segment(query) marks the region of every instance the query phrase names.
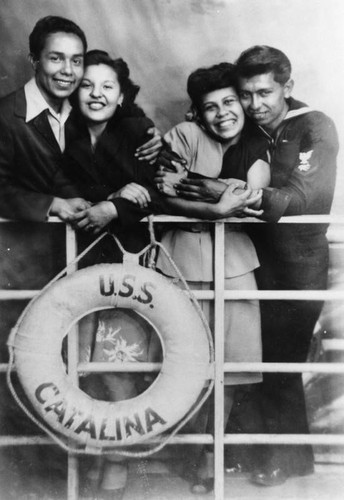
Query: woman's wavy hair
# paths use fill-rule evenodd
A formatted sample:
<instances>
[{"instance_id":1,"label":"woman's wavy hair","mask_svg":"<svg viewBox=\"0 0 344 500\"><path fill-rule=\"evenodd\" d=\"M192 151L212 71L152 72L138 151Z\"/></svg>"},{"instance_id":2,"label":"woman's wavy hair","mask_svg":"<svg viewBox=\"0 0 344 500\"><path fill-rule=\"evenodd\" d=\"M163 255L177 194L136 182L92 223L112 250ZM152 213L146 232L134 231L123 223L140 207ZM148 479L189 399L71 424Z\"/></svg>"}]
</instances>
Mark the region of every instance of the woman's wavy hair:
<instances>
[{"instance_id":1,"label":"woman's wavy hair","mask_svg":"<svg viewBox=\"0 0 344 500\"><path fill-rule=\"evenodd\" d=\"M103 64L108 66L114 70L117 76L121 91L123 94L123 102L121 107L117 106L115 114L116 119L124 117L135 116L144 116L144 113L141 109L135 102L136 97L140 89L141 88L130 79L130 71L126 62L121 58L112 59L110 55L105 51L96 49L87 52L84 59L84 67L86 71L88 66Z\"/></svg>"},{"instance_id":2,"label":"woman's wavy hair","mask_svg":"<svg viewBox=\"0 0 344 500\"><path fill-rule=\"evenodd\" d=\"M234 64L224 62L208 67L199 68L190 74L187 81L187 91L192 103L190 111L187 115L187 119L197 121L202 124L202 104L203 96L208 93L217 90L229 87L237 88L236 73L236 68Z\"/></svg>"}]
</instances>

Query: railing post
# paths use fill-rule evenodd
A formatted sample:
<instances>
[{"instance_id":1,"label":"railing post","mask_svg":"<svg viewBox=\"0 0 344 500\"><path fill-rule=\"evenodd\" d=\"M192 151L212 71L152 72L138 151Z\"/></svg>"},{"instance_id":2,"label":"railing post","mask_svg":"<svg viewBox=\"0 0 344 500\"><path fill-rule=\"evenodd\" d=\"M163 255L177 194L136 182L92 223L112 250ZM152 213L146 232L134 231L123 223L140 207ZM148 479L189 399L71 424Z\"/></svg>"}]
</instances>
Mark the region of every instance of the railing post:
<instances>
[{"instance_id":1,"label":"railing post","mask_svg":"<svg viewBox=\"0 0 344 500\"><path fill-rule=\"evenodd\" d=\"M303 444L315 444L321 446L344 446L344 435L328 435L318 434L306 435L242 434L224 435L224 371L229 373L240 371L256 372L260 370L266 372L285 372L344 373L343 363L296 363L290 364L242 363L224 363L224 313L226 300L281 300L293 298L293 300L317 300L344 301L343 290L284 291L225 291L225 282L224 265L225 221L219 221L214 224L214 291L196 291L195 295L201 300L214 300L215 319L214 323L215 349L215 426L214 430L215 476L215 500L224 500L224 444ZM72 454L68 454L68 500L77 500L79 488L78 457ZM68 371L74 383L78 384L78 339L75 329L68 338ZM38 436L5 436L0 438L0 446L37 445L53 445L49 438ZM280 223L329 222L337 224L344 224L344 216L299 216L281 219ZM38 290L0 290L0 300L26 300L35 296ZM70 226L66 226L66 262L70 263L77 255L77 245L75 232ZM178 435L171 440L171 444L209 444L213 441L207 435ZM325 339L324 344L329 349L343 350L343 341L339 339ZM191 220L182 217L156 216L155 220L161 222L186 222ZM343 231L339 236L332 233L331 242L343 248ZM104 366L99 370L95 364L89 371L104 372ZM0 364L0 372L6 372L7 364ZM70 267L69 272L75 272L77 265ZM49 222L56 223L60 221L52 217ZM155 367L149 365L146 371L153 371ZM226 219L226 223L239 221ZM8 220L0 219L1 224ZM87 367L79 367L87 371ZM142 363L139 370L142 371Z\"/></svg>"},{"instance_id":2,"label":"railing post","mask_svg":"<svg viewBox=\"0 0 344 500\"><path fill-rule=\"evenodd\" d=\"M78 350L78 336L77 325L68 333L68 373L75 385L79 385L77 366L78 366L79 355ZM78 457L68 452L68 469L67 496L68 500L77 500L79 496L79 462ZM77 254L77 246L76 233L68 223L65 227L66 229L66 263L68 264L73 261ZM76 264L68 270L68 274L74 272L77 268Z\"/></svg>"},{"instance_id":3,"label":"railing post","mask_svg":"<svg viewBox=\"0 0 344 500\"><path fill-rule=\"evenodd\" d=\"M215 222L214 227L215 232L214 239L214 289L215 293L214 302L214 328L215 350L215 376L214 399L215 404L214 427L214 475L215 481L214 486L215 500L224 500L224 372L223 368L224 362L224 286L224 238L225 226L224 222Z\"/></svg>"}]
</instances>

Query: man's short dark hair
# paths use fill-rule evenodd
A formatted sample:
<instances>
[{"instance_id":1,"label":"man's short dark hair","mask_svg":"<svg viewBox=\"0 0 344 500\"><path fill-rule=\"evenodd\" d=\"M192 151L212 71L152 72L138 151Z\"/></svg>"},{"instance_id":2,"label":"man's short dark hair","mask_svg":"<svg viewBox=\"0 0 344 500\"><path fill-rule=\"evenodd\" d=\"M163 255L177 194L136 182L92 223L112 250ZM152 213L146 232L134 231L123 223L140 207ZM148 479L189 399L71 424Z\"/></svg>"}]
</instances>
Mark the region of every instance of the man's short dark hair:
<instances>
[{"instance_id":1,"label":"man's short dark hair","mask_svg":"<svg viewBox=\"0 0 344 500\"><path fill-rule=\"evenodd\" d=\"M70 33L79 37L83 44L85 53L87 50L87 42L85 34L77 24L70 20L59 16L47 16L40 19L35 26L29 37L29 45L30 53L34 60L38 60L43 49L46 43L46 39L50 34L59 32Z\"/></svg>"},{"instance_id":2,"label":"man's short dark hair","mask_svg":"<svg viewBox=\"0 0 344 500\"><path fill-rule=\"evenodd\" d=\"M203 96L208 93L217 90L229 87L233 87L236 88L236 76L235 67L233 64L224 62L210 67L200 68L190 74L187 81L187 91L194 107L199 113Z\"/></svg>"},{"instance_id":3,"label":"man's short dark hair","mask_svg":"<svg viewBox=\"0 0 344 500\"><path fill-rule=\"evenodd\" d=\"M275 81L283 85L290 79L291 73L291 64L287 56L283 52L278 49L264 45L257 45L243 51L236 62L238 75L240 77L249 78L260 74L273 73Z\"/></svg>"}]
</instances>

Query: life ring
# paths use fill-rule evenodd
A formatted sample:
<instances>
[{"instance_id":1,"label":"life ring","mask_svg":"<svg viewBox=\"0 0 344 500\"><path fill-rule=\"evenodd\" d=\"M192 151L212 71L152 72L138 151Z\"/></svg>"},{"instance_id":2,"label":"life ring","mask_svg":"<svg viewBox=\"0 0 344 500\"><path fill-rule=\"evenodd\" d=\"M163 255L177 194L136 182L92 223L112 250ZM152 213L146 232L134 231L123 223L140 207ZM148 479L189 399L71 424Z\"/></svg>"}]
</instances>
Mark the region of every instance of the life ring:
<instances>
[{"instance_id":1,"label":"life ring","mask_svg":"<svg viewBox=\"0 0 344 500\"><path fill-rule=\"evenodd\" d=\"M94 449L107 449L138 444L162 433L178 423L196 402L209 377L210 350L205 326L187 294L158 273L134 263L96 265L76 272L57 281L32 303L17 327L13 344L16 368L22 386L36 411L52 429L81 445ZM75 324L84 316L93 311L117 307L132 309L144 317L156 330L161 340L164 354L161 371L150 387L143 393L132 399L118 402L100 401L93 399L75 385L66 373L61 354L62 340Z\"/></svg>"}]
</instances>

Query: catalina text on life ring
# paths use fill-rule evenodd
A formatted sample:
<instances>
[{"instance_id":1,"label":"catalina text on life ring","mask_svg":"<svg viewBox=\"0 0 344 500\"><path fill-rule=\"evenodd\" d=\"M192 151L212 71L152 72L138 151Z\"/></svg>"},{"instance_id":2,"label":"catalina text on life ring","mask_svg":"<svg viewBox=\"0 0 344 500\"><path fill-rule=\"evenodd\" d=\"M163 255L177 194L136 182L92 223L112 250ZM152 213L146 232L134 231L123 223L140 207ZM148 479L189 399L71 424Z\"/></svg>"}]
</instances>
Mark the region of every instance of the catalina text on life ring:
<instances>
[{"instance_id":1,"label":"catalina text on life ring","mask_svg":"<svg viewBox=\"0 0 344 500\"><path fill-rule=\"evenodd\" d=\"M209 379L210 350L206 327L187 294L158 273L135 264L127 262L123 264L101 264L78 271L55 282L33 301L17 325L13 343L15 362L19 379L31 403L39 415L51 429L73 441L90 449L110 449L142 443L166 431L179 422L196 403ZM154 327L161 340L163 351L162 367L158 376L146 391L132 399L116 402L110 402L93 399L74 384L67 373L61 357L62 341L69 331L75 327L81 318L94 311L118 307L131 309L144 318Z\"/></svg>"}]
</instances>

